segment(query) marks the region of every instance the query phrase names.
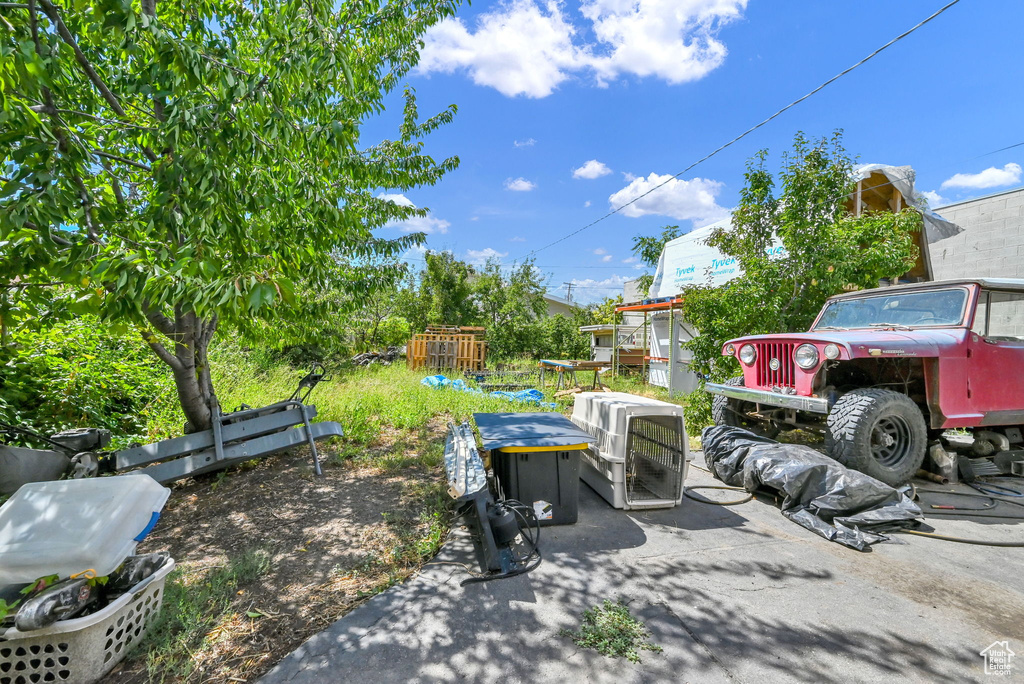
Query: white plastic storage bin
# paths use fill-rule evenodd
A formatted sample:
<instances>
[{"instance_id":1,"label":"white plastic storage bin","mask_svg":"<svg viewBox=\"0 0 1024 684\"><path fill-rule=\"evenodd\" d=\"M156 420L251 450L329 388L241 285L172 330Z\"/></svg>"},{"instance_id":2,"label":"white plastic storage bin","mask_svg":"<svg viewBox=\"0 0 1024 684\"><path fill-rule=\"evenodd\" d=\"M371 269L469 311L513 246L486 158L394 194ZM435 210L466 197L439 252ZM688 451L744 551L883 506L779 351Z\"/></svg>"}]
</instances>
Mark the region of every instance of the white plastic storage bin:
<instances>
[{"instance_id":1,"label":"white plastic storage bin","mask_svg":"<svg viewBox=\"0 0 1024 684\"><path fill-rule=\"evenodd\" d=\"M167 575L173 570L175 563L170 558L164 566L103 609L88 616L57 622L43 629L25 632L13 628L0 635L0 684L19 684L33 682L57 682L61 684L91 684L100 680L123 659L133 644L144 636L160 609Z\"/></svg>"},{"instance_id":2,"label":"white plastic storage bin","mask_svg":"<svg viewBox=\"0 0 1024 684\"><path fill-rule=\"evenodd\" d=\"M0 586L29 583L41 577L57 573L62 579L90 569L99 577L108 575L117 568L154 526L171 491L146 474L129 474L119 476L31 483L22 486L0 509Z\"/></svg>"},{"instance_id":3,"label":"white plastic storage bin","mask_svg":"<svg viewBox=\"0 0 1024 684\"><path fill-rule=\"evenodd\" d=\"M690 457L682 407L666 402L624 393L593 392L576 395L572 419L575 424L595 437L595 446L584 451L581 467L581 478L615 508L627 509L672 507L680 503Z\"/></svg>"}]
</instances>

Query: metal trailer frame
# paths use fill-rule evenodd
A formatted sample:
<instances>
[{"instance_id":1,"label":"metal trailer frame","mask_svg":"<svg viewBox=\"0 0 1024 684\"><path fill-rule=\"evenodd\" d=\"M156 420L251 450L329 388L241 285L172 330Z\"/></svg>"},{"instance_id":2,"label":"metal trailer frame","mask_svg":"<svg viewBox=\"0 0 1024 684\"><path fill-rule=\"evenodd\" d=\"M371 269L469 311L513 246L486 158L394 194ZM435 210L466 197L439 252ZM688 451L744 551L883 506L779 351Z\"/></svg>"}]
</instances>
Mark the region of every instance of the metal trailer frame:
<instances>
[{"instance_id":1,"label":"metal trailer frame","mask_svg":"<svg viewBox=\"0 0 1024 684\"><path fill-rule=\"evenodd\" d=\"M301 389L313 389L307 384L302 384L289 400L258 408L245 407L223 415L215 398L212 402L212 429L115 452L115 469L119 471L144 466L139 472L146 473L163 485L186 477L220 470L245 461L261 457L305 443L309 443L315 474L322 475L315 439L344 435L341 425L333 421L312 423L311 419L316 416L316 408L297 399Z\"/></svg>"}]
</instances>

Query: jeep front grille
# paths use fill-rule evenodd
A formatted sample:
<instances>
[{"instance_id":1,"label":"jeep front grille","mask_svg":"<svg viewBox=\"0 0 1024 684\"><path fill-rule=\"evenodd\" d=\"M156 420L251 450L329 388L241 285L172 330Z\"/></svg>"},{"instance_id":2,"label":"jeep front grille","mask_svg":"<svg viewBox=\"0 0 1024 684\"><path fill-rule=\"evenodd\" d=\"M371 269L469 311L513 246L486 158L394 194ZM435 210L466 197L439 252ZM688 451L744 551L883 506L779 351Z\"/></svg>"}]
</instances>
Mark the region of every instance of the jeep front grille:
<instances>
[{"instance_id":1,"label":"jeep front grille","mask_svg":"<svg viewBox=\"0 0 1024 684\"><path fill-rule=\"evenodd\" d=\"M756 354L755 367L758 387L768 389L775 387L782 387L795 388L795 383L793 355L796 345L795 343L777 343L759 342L755 344ZM777 360L777 369L772 369L772 359Z\"/></svg>"}]
</instances>

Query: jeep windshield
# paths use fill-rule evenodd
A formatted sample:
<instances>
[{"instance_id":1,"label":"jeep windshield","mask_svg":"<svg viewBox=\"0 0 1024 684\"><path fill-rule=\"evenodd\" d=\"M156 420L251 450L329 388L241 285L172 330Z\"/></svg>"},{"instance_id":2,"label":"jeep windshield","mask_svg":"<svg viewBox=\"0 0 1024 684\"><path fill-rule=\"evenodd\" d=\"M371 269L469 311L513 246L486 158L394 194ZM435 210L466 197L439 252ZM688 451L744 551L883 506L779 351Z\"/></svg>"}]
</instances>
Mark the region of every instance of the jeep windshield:
<instances>
[{"instance_id":1,"label":"jeep windshield","mask_svg":"<svg viewBox=\"0 0 1024 684\"><path fill-rule=\"evenodd\" d=\"M968 292L962 288L952 288L917 292L881 293L875 295L836 300L828 303L811 331L860 329L883 329L889 327L896 329L960 326L963 321Z\"/></svg>"}]
</instances>

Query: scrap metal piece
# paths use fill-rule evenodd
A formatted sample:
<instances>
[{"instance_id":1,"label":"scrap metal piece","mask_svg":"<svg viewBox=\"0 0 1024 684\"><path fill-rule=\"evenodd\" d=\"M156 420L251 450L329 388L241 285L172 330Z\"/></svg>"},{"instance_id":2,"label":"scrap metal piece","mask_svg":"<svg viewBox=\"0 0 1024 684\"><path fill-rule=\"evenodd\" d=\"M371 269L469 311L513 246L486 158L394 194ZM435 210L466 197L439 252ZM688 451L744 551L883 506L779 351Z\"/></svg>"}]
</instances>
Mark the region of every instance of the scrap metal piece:
<instances>
[{"instance_id":1,"label":"scrap metal piece","mask_svg":"<svg viewBox=\"0 0 1024 684\"><path fill-rule=\"evenodd\" d=\"M448 494L457 501L487 488L487 480L483 462L477 451L474 436L471 428L466 422L459 426L449 423L444 453L445 468L449 485Z\"/></svg>"}]
</instances>

